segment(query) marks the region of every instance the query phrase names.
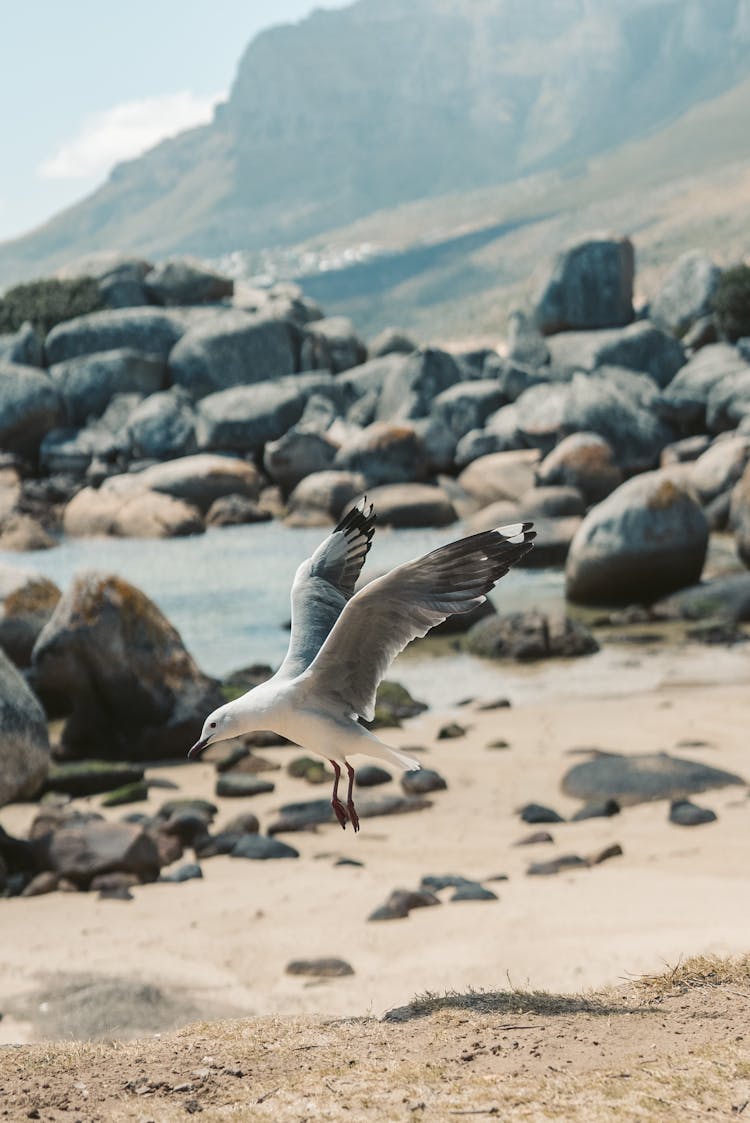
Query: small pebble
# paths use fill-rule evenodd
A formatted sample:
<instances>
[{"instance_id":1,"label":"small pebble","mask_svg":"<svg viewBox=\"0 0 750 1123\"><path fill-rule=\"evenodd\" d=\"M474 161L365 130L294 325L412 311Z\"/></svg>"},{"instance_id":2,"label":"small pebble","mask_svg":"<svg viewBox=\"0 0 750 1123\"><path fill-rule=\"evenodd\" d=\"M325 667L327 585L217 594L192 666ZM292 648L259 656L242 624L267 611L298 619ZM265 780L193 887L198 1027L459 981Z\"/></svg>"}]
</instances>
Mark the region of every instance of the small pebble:
<instances>
[{"instance_id":1,"label":"small pebble","mask_svg":"<svg viewBox=\"0 0 750 1123\"><path fill-rule=\"evenodd\" d=\"M354 970L348 962L339 958L329 957L323 958L290 961L285 968L286 974L322 978L328 978L349 976L354 974Z\"/></svg>"},{"instance_id":2,"label":"small pebble","mask_svg":"<svg viewBox=\"0 0 750 1123\"><path fill-rule=\"evenodd\" d=\"M557 812L550 808L536 803L530 803L523 806L518 812L523 821L530 824L547 823L559 823L565 821Z\"/></svg>"},{"instance_id":3,"label":"small pebble","mask_svg":"<svg viewBox=\"0 0 750 1123\"><path fill-rule=\"evenodd\" d=\"M422 768L418 770L403 773L401 779L401 787L405 793L420 795L435 791L447 789L447 782L437 771L427 768Z\"/></svg>"},{"instance_id":4,"label":"small pebble","mask_svg":"<svg viewBox=\"0 0 750 1123\"><path fill-rule=\"evenodd\" d=\"M467 732L466 728L457 723L453 722L441 727L437 735L437 740L454 739L464 737Z\"/></svg>"},{"instance_id":5,"label":"small pebble","mask_svg":"<svg viewBox=\"0 0 750 1123\"><path fill-rule=\"evenodd\" d=\"M534 863L527 868L527 875L532 876L542 876L555 875L564 870L582 867L588 867L589 863L584 859L577 855L564 855L546 862Z\"/></svg>"},{"instance_id":6,"label":"small pebble","mask_svg":"<svg viewBox=\"0 0 750 1123\"><path fill-rule=\"evenodd\" d=\"M553 835L546 831L536 831L516 841L513 845L517 846L532 845L547 843L554 843Z\"/></svg>"},{"instance_id":7,"label":"small pebble","mask_svg":"<svg viewBox=\"0 0 750 1123\"><path fill-rule=\"evenodd\" d=\"M672 800L669 816L669 821L679 826L693 826L718 820L715 812L707 808L701 807L688 800Z\"/></svg>"},{"instance_id":8,"label":"small pebble","mask_svg":"<svg viewBox=\"0 0 750 1123\"><path fill-rule=\"evenodd\" d=\"M450 898L451 902L455 902L475 900L498 900L497 894L478 883L474 882L469 882L465 884L457 887L452 897Z\"/></svg>"}]
</instances>

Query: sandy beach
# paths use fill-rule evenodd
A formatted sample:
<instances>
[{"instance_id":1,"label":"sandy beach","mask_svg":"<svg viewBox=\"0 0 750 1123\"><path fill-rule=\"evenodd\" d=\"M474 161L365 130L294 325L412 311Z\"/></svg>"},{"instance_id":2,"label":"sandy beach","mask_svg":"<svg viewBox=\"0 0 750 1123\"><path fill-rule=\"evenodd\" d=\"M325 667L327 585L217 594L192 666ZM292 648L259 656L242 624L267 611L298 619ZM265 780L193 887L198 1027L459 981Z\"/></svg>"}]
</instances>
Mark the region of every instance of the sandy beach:
<instances>
[{"instance_id":1,"label":"sandy beach","mask_svg":"<svg viewBox=\"0 0 750 1123\"><path fill-rule=\"evenodd\" d=\"M580 805L559 790L563 773L593 748L630 753L663 750L747 776L747 657L738 648L732 665L738 680L728 685L674 674L658 687L624 694L597 689L567 698L549 688L513 707L482 712L476 704L428 712L380 735L396 747L424 746L423 762L446 777L448 789L431 795L431 810L364 820L358 837L334 824L282 837L300 850L300 860L257 862L218 857L202 861L203 880L135 887L133 901L100 900L95 894L57 894L2 902L3 953L0 964L0 1043L14 1043L87 1031L127 1037L130 1030L110 1002L113 985L142 1030L142 986L149 983L154 1028L210 1016L281 1015L377 1016L421 993L515 986L575 994L658 970L697 953L733 954L746 951L750 917L747 891L748 791L737 785L694 797L717 813L717 822L686 830L667 822L667 801L632 806L612 817L548 825L554 843L514 846L536 828L521 822L516 809L531 801L547 804L567 818ZM416 889L423 875L450 873L483 880L499 900L453 903L416 910L404 919L375 923L366 918L396 888ZM259 752L283 767L267 775L277 790L251 799L218 799L217 826L244 809L258 814L262 831L285 801L324 797L328 790L288 776L284 767L300 750L274 747ZM175 783L179 791L152 786L146 812L175 795L214 798L215 767L204 763L149 769L148 779ZM571 853L587 857L617 842L624 853L600 865L543 877L527 877L529 863ZM352 964L352 976L319 980L285 974L290 959L337 956ZM19 804L4 808L2 822L9 832L23 835L37 808ZM464 738L437 740L438 728L457 717L468 729ZM555 675L580 674L586 660L555 665ZM89 987L83 1012L69 996L84 982ZM363 862L362 867L333 865L340 856ZM507 750L486 747L498 738L509 742ZM107 811L116 818L131 808Z\"/></svg>"}]
</instances>

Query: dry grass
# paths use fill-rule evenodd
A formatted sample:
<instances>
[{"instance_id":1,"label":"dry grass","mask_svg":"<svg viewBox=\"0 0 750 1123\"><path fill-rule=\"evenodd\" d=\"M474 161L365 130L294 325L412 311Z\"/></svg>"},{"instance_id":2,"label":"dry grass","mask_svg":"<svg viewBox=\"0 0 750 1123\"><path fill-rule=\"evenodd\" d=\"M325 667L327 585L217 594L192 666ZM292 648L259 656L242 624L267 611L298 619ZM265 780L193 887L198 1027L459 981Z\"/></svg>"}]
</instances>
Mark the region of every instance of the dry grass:
<instances>
[{"instance_id":1,"label":"dry grass","mask_svg":"<svg viewBox=\"0 0 750 1123\"><path fill-rule=\"evenodd\" d=\"M677 963L674 967L659 974L641 976L635 982L636 991L646 1000L654 1000L669 996L682 994L695 988L719 987L750 988L750 953L732 958L722 958L715 956L692 956ZM745 996L750 1000L750 992Z\"/></svg>"}]
</instances>

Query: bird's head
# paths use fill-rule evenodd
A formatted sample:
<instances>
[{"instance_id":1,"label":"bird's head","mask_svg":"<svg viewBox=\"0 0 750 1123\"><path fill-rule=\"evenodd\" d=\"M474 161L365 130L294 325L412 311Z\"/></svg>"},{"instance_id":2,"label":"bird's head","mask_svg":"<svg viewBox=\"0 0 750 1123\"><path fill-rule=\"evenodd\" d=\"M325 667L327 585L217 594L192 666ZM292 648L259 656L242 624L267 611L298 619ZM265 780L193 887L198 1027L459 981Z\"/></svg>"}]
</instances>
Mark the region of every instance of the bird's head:
<instances>
[{"instance_id":1,"label":"bird's head","mask_svg":"<svg viewBox=\"0 0 750 1123\"><path fill-rule=\"evenodd\" d=\"M188 753L188 759L197 759L211 744L239 736L250 731L252 727L234 707L232 703L227 703L210 713L204 723L200 738L190 749Z\"/></svg>"}]
</instances>

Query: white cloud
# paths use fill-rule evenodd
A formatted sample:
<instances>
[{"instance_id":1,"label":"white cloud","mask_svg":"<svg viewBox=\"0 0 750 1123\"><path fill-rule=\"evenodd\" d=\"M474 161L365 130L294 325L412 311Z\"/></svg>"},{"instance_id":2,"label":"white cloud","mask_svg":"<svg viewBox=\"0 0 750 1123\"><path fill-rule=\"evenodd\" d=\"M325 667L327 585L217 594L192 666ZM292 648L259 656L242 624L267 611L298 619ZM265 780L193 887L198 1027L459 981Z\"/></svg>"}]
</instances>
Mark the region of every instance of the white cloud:
<instances>
[{"instance_id":1,"label":"white cloud","mask_svg":"<svg viewBox=\"0 0 750 1123\"><path fill-rule=\"evenodd\" d=\"M161 140L188 128L210 121L214 106L224 98L224 93L200 98L187 90L123 103L85 118L77 134L62 145L38 167L39 176L46 179L65 180L86 179L103 176L119 161L138 156Z\"/></svg>"}]
</instances>

